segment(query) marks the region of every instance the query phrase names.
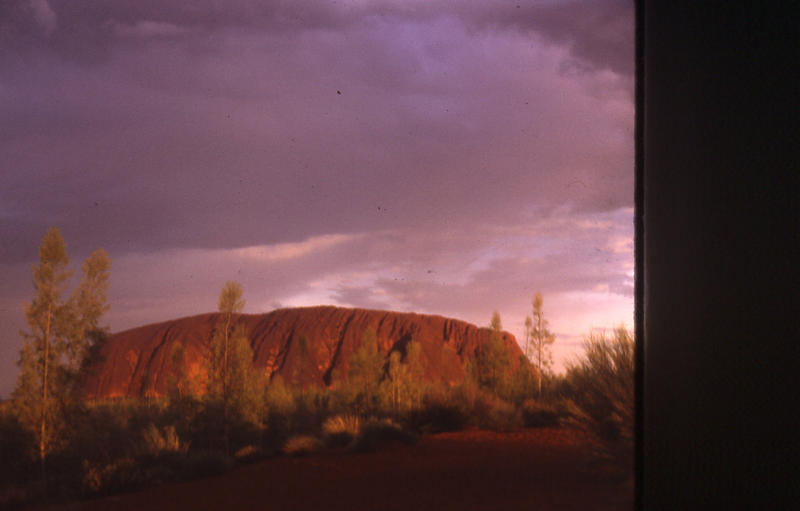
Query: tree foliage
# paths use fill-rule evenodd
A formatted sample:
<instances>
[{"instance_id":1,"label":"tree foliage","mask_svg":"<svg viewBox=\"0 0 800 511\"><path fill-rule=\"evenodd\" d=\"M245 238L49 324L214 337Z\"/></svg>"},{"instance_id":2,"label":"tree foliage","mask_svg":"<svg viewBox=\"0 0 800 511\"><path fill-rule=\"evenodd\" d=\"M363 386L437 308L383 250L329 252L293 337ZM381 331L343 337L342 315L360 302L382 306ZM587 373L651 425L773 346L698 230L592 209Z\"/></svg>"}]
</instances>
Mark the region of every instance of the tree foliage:
<instances>
[{"instance_id":1,"label":"tree foliage","mask_svg":"<svg viewBox=\"0 0 800 511\"><path fill-rule=\"evenodd\" d=\"M313 358L311 354L311 343L309 339L306 335L300 335L297 341L297 353L292 373L292 382L300 387L304 391L313 386L318 377L318 372L315 366Z\"/></svg>"},{"instance_id":2,"label":"tree foliage","mask_svg":"<svg viewBox=\"0 0 800 511\"><path fill-rule=\"evenodd\" d=\"M526 316L524 325L525 327L525 339L524 352L525 356L529 359L531 358L531 342L532 324L532 320L530 316Z\"/></svg>"},{"instance_id":3,"label":"tree foliage","mask_svg":"<svg viewBox=\"0 0 800 511\"><path fill-rule=\"evenodd\" d=\"M529 359L524 354L520 354L516 370L511 379L511 387L509 396L514 403L521 404L533 394L537 387L537 383L536 371Z\"/></svg>"},{"instance_id":4,"label":"tree foliage","mask_svg":"<svg viewBox=\"0 0 800 511\"><path fill-rule=\"evenodd\" d=\"M172 373L169 377L167 383L167 395L170 401L178 402L185 399L195 399L200 395L203 384L201 375L191 374L186 353L186 347L181 343L174 343L170 351L169 357Z\"/></svg>"},{"instance_id":5,"label":"tree foliage","mask_svg":"<svg viewBox=\"0 0 800 511\"><path fill-rule=\"evenodd\" d=\"M107 338L109 331L108 326L100 326L100 319L110 308L107 302L111 261L106 251L101 248L92 252L82 265L82 278L71 299L69 309L72 313L69 352L69 367L74 372L80 372L88 369L88 362L96 360L99 356L99 351Z\"/></svg>"},{"instance_id":6,"label":"tree foliage","mask_svg":"<svg viewBox=\"0 0 800 511\"><path fill-rule=\"evenodd\" d=\"M223 437L226 451L230 453L230 429L233 421L243 421L257 423L261 420L260 406L263 401L263 383L259 372L253 367L253 352L243 324L238 322L238 316L245 306L241 284L229 281L223 287L220 294L218 305L220 317L212 336L209 357L209 372L206 393L206 400L211 406L220 405L222 409Z\"/></svg>"},{"instance_id":7,"label":"tree foliage","mask_svg":"<svg viewBox=\"0 0 800 511\"><path fill-rule=\"evenodd\" d=\"M503 342L502 337L502 325L499 313L494 311L489 327L490 331L488 342L479 348L477 355L477 370L478 384L498 394L503 394L508 390L511 359L510 352Z\"/></svg>"},{"instance_id":8,"label":"tree foliage","mask_svg":"<svg viewBox=\"0 0 800 511\"><path fill-rule=\"evenodd\" d=\"M82 278L77 288L69 299L63 299L73 272L68 269L69 259L65 242L58 228L52 227L45 233L39 248L39 264L32 267L35 296L25 309L28 330L20 332L25 341L18 362L20 370L16 388L13 393L14 409L22 424L35 433L43 481L45 480L45 461L49 453L62 441L66 422L66 408L74 397L79 370L93 345L100 342L107 330L99 326L100 318L108 309L106 295L111 262L104 250L99 249L92 253L83 264Z\"/></svg>"},{"instance_id":9,"label":"tree foliage","mask_svg":"<svg viewBox=\"0 0 800 511\"><path fill-rule=\"evenodd\" d=\"M424 368L420 343L416 341L411 341L406 344L404 357L400 350L392 351L389 357L388 366L385 379L383 383L382 395L395 415L418 406L421 402L424 385L422 380L424 372Z\"/></svg>"},{"instance_id":10,"label":"tree foliage","mask_svg":"<svg viewBox=\"0 0 800 511\"><path fill-rule=\"evenodd\" d=\"M555 341L555 336L548 330L548 321L544 319L543 306L543 299L541 293L537 292L532 300L533 312L533 317L530 331L531 347L530 351L534 365L536 366L538 372L537 381L538 395L541 396L542 390L542 379L544 373L549 373L552 365L552 353L549 346Z\"/></svg>"},{"instance_id":11,"label":"tree foliage","mask_svg":"<svg viewBox=\"0 0 800 511\"><path fill-rule=\"evenodd\" d=\"M359 412L364 413L370 412L376 408L380 381L383 375L384 358L378 349L377 334L373 328L367 327L364 332L359 347L350 358L348 374L348 383L354 395L355 404Z\"/></svg>"}]
</instances>

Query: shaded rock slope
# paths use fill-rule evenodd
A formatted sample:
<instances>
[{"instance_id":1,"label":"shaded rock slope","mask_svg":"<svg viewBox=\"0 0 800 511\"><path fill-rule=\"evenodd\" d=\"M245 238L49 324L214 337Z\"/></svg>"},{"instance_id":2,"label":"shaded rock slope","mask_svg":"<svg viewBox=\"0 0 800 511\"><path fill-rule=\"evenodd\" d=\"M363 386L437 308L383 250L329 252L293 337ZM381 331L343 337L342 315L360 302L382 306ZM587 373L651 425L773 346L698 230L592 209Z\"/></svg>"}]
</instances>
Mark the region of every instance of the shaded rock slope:
<instances>
[{"instance_id":1,"label":"shaded rock slope","mask_svg":"<svg viewBox=\"0 0 800 511\"><path fill-rule=\"evenodd\" d=\"M390 353L397 349L404 357L407 344L413 339L421 344L426 380L457 383L464 378L466 363L474 360L479 347L489 341L489 329L441 316L324 306L313 307L282 309L263 314L241 314L237 320L243 323L254 354L253 364L271 378L279 374L284 381L306 386L323 387L334 385L347 372L348 361L359 345L366 329L371 328L376 332L380 351L388 359ZM202 361L205 350L220 317L218 313L208 313L144 326L113 334L104 345L97 360L89 367L83 386L85 395L88 399L164 395L171 380L180 372L178 365L183 364L182 370L200 382L205 376ZM513 363L509 370L514 370L522 353L512 333L502 332L503 342L511 352ZM306 363L301 370L301 337L306 339ZM183 361L173 355L179 347L184 351Z\"/></svg>"}]
</instances>

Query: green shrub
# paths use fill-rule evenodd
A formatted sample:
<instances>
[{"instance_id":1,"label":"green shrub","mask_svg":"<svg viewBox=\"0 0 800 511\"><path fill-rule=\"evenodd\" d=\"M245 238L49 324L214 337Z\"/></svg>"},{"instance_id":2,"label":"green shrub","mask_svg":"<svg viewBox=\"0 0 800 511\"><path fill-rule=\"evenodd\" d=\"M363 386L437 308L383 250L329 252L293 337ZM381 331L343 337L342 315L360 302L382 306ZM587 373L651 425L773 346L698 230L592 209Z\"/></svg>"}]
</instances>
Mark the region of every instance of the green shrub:
<instances>
[{"instance_id":1,"label":"green shrub","mask_svg":"<svg viewBox=\"0 0 800 511\"><path fill-rule=\"evenodd\" d=\"M293 456L299 456L318 451L322 446L321 441L316 437L309 435L294 435L289 438L283 448L283 453Z\"/></svg>"}]
</instances>

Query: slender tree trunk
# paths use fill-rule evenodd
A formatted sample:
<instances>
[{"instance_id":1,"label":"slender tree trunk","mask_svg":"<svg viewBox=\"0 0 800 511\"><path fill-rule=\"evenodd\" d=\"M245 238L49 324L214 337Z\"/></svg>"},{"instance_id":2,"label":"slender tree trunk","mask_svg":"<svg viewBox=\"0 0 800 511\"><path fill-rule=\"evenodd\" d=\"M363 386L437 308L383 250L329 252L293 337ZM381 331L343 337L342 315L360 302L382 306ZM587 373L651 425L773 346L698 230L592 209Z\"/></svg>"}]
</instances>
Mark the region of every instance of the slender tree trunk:
<instances>
[{"instance_id":1,"label":"slender tree trunk","mask_svg":"<svg viewBox=\"0 0 800 511\"><path fill-rule=\"evenodd\" d=\"M542 318L540 313L537 318L537 331L536 342L537 352L538 374L538 395L541 399L542 387L542 345L543 341L542 336L543 335L542 328Z\"/></svg>"},{"instance_id":2,"label":"slender tree trunk","mask_svg":"<svg viewBox=\"0 0 800 511\"><path fill-rule=\"evenodd\" d=\"M538 396L541 397L542 389L542 377L541 366L541 362L540 360L538 367L537 376L538 392Z\"/></svg>"},{"instance_id":3,"label":"slender tree trunk","mask_svg":"<svg viewBox=\"0 0 800 511\"><path fill-rule=\"evenodd\" d=\"M40 423L39 453L41 474L43 489L46 493L46 428L47 406L47 399L49 359L49 340L52 312L52 303L48 307L47 321L43 339L44 343L44 352L42 378L42 398Z\"/></svg>"},{"instance_id":4,"label":"slender tree trunk","mask_svg":"<svg viewBox=\"0 0 800 511\"><path fill-rule=\"evenodd\" d=\"M230 314L226 314L226 319L224 335L223 360L222 388L223 410L223 437L225 453L229 455L229 441L228 436L229 432L228 421L228 381L229 377L228 364L228 342L230 323Z\"/></svg>"},{"instance_id":5,"label":"slender tree trunk","mask_svg":"<svg viewBox=\"0 0 800 511\"><path fill-rule=\"evenodd\" d=\"M530 359L530 355L531 341L532 335L529 317L526 321L525 332L525 354L526 358Z\"/></svg>"}]
</instances>

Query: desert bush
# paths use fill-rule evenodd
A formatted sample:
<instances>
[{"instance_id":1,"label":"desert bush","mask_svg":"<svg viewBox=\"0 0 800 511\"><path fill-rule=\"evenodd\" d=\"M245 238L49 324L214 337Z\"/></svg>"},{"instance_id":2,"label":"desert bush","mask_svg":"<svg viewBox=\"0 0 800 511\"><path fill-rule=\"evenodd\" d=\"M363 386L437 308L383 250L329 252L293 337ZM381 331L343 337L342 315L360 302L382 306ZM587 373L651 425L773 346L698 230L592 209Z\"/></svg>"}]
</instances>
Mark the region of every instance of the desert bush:
<instances>
[{"instance_id":1,"label":"desert bush","mask_svg":"<svg viewBox=\"0 0 800 511\"><path fill-rule=\"evenodd\" d=\"M195 431L194 429L197 424L197 416L202 413L205 404L198 398L192 395L185 396L176 396L170 397L168 404L163 413L162 418L165 423L174 425L179 437L189 440L193 439Z\"/></svg>"},{"instance_id":2,"label":"desert bush","mask_svg":"<svg viewBox=\"0 0 800 511\"><path fill-rule=\"evenodd\" d=\"M136 439L139 433L131 434L132 425L130 420L132 413L131 408L119 408L113 405L91 405L75 411L70 420L72 432L67 450L72 456L104 463L109 463L115 459L133 455L136 448Z\"/></svg>"},{"instance_id":3,"label":"desert bush","mask_svg":"<svg viewBox=\"0 0 800 511\"><path fill-rule=\"evenodd\" d=\"M519 410L510 403L504 400L493 393L487 392L481 392L475 402L472 414L472 424L482 429L488 429L498 431L509 431L517 429L522 426L522 418Z\"/></svg>"},{"instance_id":4,"label":"desert bush","mask_svg":"<svg viewBox=\"0 0 800 511\"><path fill-rule=\"evenodd\" d=\"M234 460L222 452L205 450L186 454L174 451L163 451L157 455L147 454L137 458L121 458L106 464L84 460L82 468L81 494L101 494L105 495L138 490L147 487L171 481L196 479L224 473L232 469L235 464Z\"/></svg>"},{"instance_id":5,"label":"desert bush","mask_svg":"<svg viewBox=\"0 0 800 511\"><path fill-rule=\"evenodd\" d=\"M144 468L132 458L122 458L109 463L84 462L82 480L84 493L95 494L110 494L137 490L143 487L146 481Z\"/></svg>"},{"instance_id":6,"label":"desert bush","mask_svg":"<svg viewBox=\"0 0 800 511\"><path fill-rule=\"evenodd\" d=\"M613 338L607 339L605 335L593 334L585 340L583 357L576 363L569 365L566 378L568 411L570 415L568 423L578 427L588 433L595 439L597 448L595 454L602 460L627 471L632 469L633 457L634 403L634 340L627 330L621 327L614 331Z\"/></svg>"},{"instance_id":7,"label":"desert bush","mask_svg":"<svg viewBox=\"0 0 800 511\"><path fill-rule=\"evenodd\" d=\"M291 418L291 424L293 432L300 433L308 433L317 432L323 422L330 414L330 400L329 395L326 391L310 390L306 390L295 388L292 391L295 406Z\"/></svg>"},{"instance_id":8,"label":"desert bush","mask_svg":"<svg viewBox=\"0 0 800 511\"><path fill-rule=\"evenodd\" d=\"M206 401L201 407L189 426L190 434L189 439L191 442L191 450L198 452L205 451L216 450L225 451L225 424L223 419L224 413L223 407L219 401Z\"/></svg>"},{"instance_id":9,"label":"desert bush","mask_svg":"<svg viewBox=\"0 0 800 511\"><path fill-rule=\"evenodd\" d=\"M70 429L67 443L62 450L54 453L50 463L51 473L48 490L59 488L58 492L67 497L82 494L107 493L109 488L119 487L123 490L132 489L128 481L135 477L129 475L131 471L121 460L135 459L141 453L143 418L149 416L155 417L155 413L134 402L109 402L85 403L71 408L69 418Z\"/></svg>"},{"instance_id":10,"label":"desert bush","mask_svg":"<svg viewBox=\"0 0 800 511\"><path fill-rule=\"evenodd\" d=\"M471 423L471 412L469 404L456 399L451 399L445 393L437 391L431 391L423 397L421 406L412 410L408 413L406 421L412 429L421 433L432 433L463 430Z\"/></svg>"},{"instance_id":11,"label":"desert bush","mask_svg":"<svg viewBox=\"0 0 800 511\"><path fill-rule=\"evenodd\" d=\"M292 392L283 382L282 378L279 375L274 377L268 386L265 392L266 428L269 432L269 436L278 442L283 443L290 433L293 428L292 421L292 417L296 409L296 404Z\"/></svg>"},{"instance_id":12,"label":"desert bush","mask_svg":"<svg viewBox=\"0 0 800 511\"><path fill-rule=\"evenodd\" d=\"M349 444L360 434L362 420L359 416L351 414L342 414L330 417L323 422L322 426L322 430L326 445L330 447L341 447Z\"/></svg>"},{"instance_id":13,"label":"desert bush","mask_svg":"<svg viewBox=\"0 0 800 511\"><path fill-rule=\"evenodd\" d=\"M562 419L566 414L564 407L553 401L545 401L529 399L522 403L521 410L523 423L525 427L555 427L560 425Z\"/></svg>"},{"instance_id":14,"label":"desert bush","mask_svg":"<svg viewBox=\"0 0 800 511\"><path fill-rule=\"evenodd\" d=\"M351 449L357 452L368 452L376 450L382 446L398 443L407 444L411 444L417 441L416 435L412 434L390 419L386 418L384 419L372 419L367 421L361 426L359 434L355 439L351 445Z\"/></svg>"},{"instance_id":15,"label":"desert bush","mask_svg":"<svg viewBox=\"0 0 800 511\"><path fill-rule=\"evenodd\" d=\"M305 455L319 450L322 446L322 442L317 438L311 435L292 435L287 441L283 448L283 453L293 456Z\"/></svg>"}]
</instances>

